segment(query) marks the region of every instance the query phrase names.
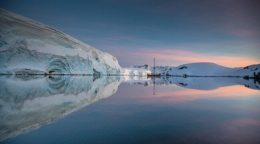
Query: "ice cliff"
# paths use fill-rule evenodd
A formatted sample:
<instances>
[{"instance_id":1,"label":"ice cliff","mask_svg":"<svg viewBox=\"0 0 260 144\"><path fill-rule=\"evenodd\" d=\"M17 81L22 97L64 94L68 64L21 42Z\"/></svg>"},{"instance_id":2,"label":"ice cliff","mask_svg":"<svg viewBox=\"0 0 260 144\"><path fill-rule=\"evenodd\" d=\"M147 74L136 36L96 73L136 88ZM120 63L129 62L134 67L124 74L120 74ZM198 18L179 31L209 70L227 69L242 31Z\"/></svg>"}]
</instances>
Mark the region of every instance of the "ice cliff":
<instances>
[{"instance_id":1,"label":"ice cliff","mask_svg":"<svg viewBox=\"0 0 260 144\"><path fill-rule=\"evenodd\" d=\"M65 74L94 74L92 73L101 74L120 74L121 69L116 58L109 54L101 51L88 45L83 43L64 33L51 27L3 9L0 9L0 74Z\"/></svg>"}]
</instances>

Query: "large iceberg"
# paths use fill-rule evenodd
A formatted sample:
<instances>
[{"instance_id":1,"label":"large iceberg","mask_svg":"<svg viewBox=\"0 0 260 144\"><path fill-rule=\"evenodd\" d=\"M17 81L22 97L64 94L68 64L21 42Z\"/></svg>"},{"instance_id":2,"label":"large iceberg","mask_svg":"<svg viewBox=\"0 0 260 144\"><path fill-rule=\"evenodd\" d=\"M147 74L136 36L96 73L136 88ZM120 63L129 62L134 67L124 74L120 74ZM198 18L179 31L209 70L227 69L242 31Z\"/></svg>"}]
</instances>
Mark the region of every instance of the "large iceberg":
<instances>
[{"instance_id":1,"label":"large iceberg","mask_svg":"<svg viewBox=\"0 0 260 144\"><path fill-rule=\"evenodd\" d=\"M121 69L116 58L109 54L101 51L84 43L83 43L64 33L51 27L3 9L0 9L0 74L65 74L104 74L120 74Z\"/></svg>"}]
</instances>

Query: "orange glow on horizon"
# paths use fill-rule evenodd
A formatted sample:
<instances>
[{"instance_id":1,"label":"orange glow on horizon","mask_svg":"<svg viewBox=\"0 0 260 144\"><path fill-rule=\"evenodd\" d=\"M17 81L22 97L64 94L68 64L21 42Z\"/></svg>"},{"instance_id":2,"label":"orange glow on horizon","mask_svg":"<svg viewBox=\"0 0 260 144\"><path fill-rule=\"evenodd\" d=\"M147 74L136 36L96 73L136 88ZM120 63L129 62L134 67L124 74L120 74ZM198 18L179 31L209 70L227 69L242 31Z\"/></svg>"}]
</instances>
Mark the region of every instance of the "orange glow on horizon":
<instances>
[{"instance_id":1,"label":"orange glow on horizon","mask_svg":"<svg viewBox=\"0 0 260 144\"><path fill-rule=\"evenodd\" d=\"M253 58L238 56L227 56L208 54L201 54L190 51L182 50L169 50L167 49L158 51L152 50L143 49L139 51L141 52L133 52L128 55L132 58L135 57L139 58L141 57L146 59L150 59L154 57L159 60L163 60L176 62L177 61L182 63L183 64L189 63L204 62L209 62L228 67L242 67L254 64L259 64L260 60L253 59Z\"/></svg>"}]
</instances>

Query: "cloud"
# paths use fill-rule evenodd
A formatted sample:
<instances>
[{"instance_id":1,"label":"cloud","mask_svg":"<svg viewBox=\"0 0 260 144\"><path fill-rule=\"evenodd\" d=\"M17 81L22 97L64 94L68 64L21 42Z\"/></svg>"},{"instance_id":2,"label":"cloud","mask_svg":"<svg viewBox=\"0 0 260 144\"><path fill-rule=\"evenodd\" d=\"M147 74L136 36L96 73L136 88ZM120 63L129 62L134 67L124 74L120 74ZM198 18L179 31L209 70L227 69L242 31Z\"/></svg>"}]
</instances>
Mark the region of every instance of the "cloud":
<instances>
[{"instance_id":1,"label":"cloud","mask_svg":"<svg viewBox=\"0 0 260 144\"><path fill-rule=\"evenodd\" d=\"M147 6L144 6L147 8L139 7L144 10L158 15L166 15L174 19L178 18L179 22L183 22L185 24L189 24L193 26L193 28L199 28L199 32L201 29L207 32L210 31L212 32L229 34L235 36L253 36L260 35L260 31L259 26L260 22L259 11L259 1L255 0L241 1L232 0L226 1L224 0L214 1L203 0L199 2L195 1L165 1L163 2L155 1Z\"/></svg>"},{"instance_id":2,"label":"cloud","mask_svg":"<svg viewBox=\"0 0 260 144\"><path fill-rule=\"evenodd\" d=\"M240 29L232 29L231 28L230 33L236 36L248 37L249 36L256 36L260 34L258 32L254 30Z\"/></svg>"},{"instance_id":3,"label":"cloud","mask_svg":"<svg viewBox=\"0 0 260 144\"><path fill-rule=\"evenodd\" d=\"M129 52L128 54L116 53L115 54L116 58L118 56L119 60L121 57L125 59L137 59L143 63L143 64L147 63L151 63L153 58L156 58L157 62L161 65L169 65L173 66L173 65L177 66L181 64L189 63L202 62L210 62L229 67L242 67L253 64L258 64L259 60L253 58L242 56L238 56L232 55L234 56L221 55L213 53L199 53L192 51L188 50L172 49L165 49L159 48L157 49L141 48L134 52Z\"/></svg>"}]
</instances>

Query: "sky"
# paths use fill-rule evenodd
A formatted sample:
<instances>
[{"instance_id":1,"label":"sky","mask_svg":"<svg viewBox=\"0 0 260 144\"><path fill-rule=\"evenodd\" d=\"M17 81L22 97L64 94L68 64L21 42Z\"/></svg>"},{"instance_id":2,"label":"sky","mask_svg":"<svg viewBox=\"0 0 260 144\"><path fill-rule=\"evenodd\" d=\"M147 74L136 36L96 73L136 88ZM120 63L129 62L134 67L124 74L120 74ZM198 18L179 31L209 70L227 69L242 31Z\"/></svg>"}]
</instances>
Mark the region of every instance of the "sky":
<instances>
[{"instance_id":1,"label":"sky","mask_svg":"<svg viewBox=\"0 0 260 144\"><path fill-rule=\"evenodd\" d=\"M73 0L53 0L49 1L43 0L0 0L0 7L53 27L79 40L100 50L111 54L117 58L121 66L124 67L136 65L153 64L153 58L156 58L156 65L160 65L177 66L182 64L200 62L212 62L221 65L231 67L240 67L260 63L260 0Z\"/></svg>"}]
</instances>

